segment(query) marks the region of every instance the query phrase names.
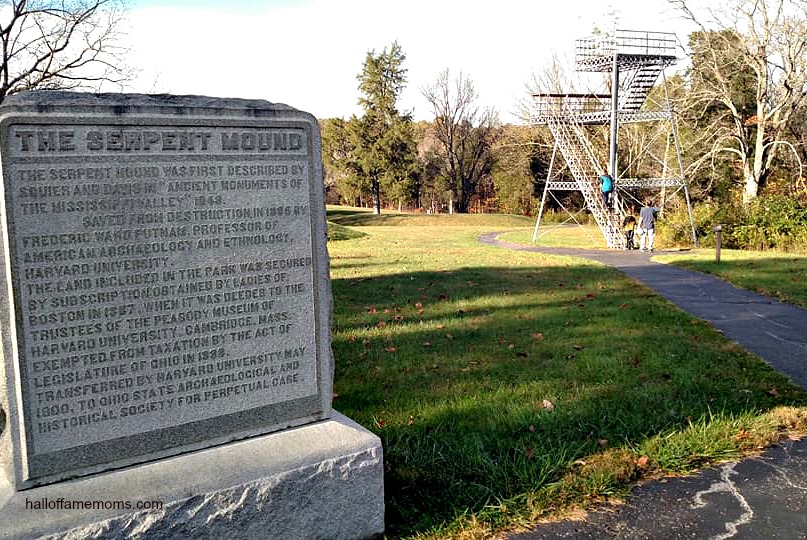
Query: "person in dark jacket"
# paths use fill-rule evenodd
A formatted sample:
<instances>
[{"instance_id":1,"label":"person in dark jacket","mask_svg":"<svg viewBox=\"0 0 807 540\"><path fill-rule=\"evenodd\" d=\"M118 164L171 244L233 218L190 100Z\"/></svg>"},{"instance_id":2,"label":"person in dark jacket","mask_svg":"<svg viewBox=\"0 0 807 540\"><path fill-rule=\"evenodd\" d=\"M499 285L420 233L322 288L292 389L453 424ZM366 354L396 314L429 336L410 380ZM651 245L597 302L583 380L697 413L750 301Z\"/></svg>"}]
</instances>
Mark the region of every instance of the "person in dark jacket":
<instances>
[{"instance_id":1,"label":"person in dark jacket","mask_svg":"<svg viewBox=\"0 0 807 540\"><path fill-rule=\"evenodd\" d=\"M631 250L635 249L634 240L634 236L637 222L633 215L626 215L623 221L623 231L625 235L626 239L626 249Z\"/></svg>"}]
</instances>

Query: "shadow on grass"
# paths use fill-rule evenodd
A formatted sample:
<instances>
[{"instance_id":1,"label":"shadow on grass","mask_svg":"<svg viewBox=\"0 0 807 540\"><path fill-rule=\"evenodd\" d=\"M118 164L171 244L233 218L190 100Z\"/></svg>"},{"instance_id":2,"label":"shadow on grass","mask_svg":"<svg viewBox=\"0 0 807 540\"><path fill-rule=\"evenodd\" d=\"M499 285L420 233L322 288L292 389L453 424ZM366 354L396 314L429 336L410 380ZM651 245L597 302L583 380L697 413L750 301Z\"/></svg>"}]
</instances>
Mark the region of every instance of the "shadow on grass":
<instances>
[{"instance_id":1,"label":"shadow on grass","mask_svg":"<svg viewBox=\"0 0 807 540\"><path fill-rule=\"evenodd\" d=\"M398 224L406 220L410 217L408 214L400 214L385 212L378 214L373 214L371 210L363 209L336 207L329 207L327 211L327 217L328 221L341 226L391 225Z\"/></svg>"},{"instance_id":2,"label":"shadow on grass","mask_svg":"<svg viewBox=\"0 0 807 540\"><path fill-rule=\"evenodd\" d=\"M333 346L336 362L334 407L378 433L385 447L387 525L390 536L405 536L429 531L466 513L484 512L485 506L531 494L545 493L580 460L587 460L607 447L637 448L654 436L683 431L693 424L757 413L779 405L807 403L807 394L760 361L731 344L710 329L609 268L586 264L573 267L553 266L529 268L465 268L450 272L413 272L370 278L333 280L335 327ZM718 455L725 441L715 441L713 449L694 448L670 459L667 468L687 469ZM601 495L612 488L605 484L591 488Z\"/></svg>"},{"instance_id":3,"label":"shadow on grass","mask_svg":"<svg viewBox=\"0 0 807 540\"><path fill-rule=\"evenodd\" d=\"M339 241L360 238L367 236L365 233L339 224L333 223L329 221L327 224L327 235L328 241Z\"/></svg>"}]
</instances>

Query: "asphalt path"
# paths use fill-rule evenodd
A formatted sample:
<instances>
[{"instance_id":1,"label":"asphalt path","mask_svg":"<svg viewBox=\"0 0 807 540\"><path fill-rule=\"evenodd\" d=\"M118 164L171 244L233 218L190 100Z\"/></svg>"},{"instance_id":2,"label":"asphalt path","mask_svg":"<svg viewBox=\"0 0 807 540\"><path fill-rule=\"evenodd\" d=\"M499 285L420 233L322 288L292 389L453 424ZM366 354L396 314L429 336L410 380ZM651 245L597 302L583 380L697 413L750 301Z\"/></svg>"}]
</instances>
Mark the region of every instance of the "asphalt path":
<instances>
[{"instance_id":1,"label":"asphalt path","mask_svg":"<svg viewBox=\"0 0 807 540\"><path fill-rule=\"evenodd\" d=\"M707 539L748 538L807 539L807 438L774 446L759 456L707 469L694 476L652 481L636 487L623 505L591 512L582 520L544 524L532 531L508 536L509 540L531 540L557 538L584 539L614 538L627 539ZM644 284L683 310L711 324L728 338L759 356L775 369L789 376L796 383L807 389L807 311L732 285L716 277L652 261L651 254L637 251L597 250L525 246L497 240L498 233L489 233L479 238L482 243L506 249L587 258L613 267Z\"/></svg>"}]
</instances>

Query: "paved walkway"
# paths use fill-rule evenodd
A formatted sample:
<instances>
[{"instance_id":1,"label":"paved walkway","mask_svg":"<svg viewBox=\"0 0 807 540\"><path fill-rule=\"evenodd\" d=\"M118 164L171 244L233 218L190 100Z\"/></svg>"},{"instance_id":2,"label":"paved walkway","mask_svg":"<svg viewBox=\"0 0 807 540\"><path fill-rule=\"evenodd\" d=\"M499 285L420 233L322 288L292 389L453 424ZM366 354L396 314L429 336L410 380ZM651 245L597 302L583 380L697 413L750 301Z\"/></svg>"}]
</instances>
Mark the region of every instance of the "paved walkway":
<instances>
[{"instance_id":1,"label":"paved walkway","mask_svg":"<svg viewBox=\"0 0 807 540\"><path fill-rule=\"evenodd\" d=\"M591 512L584 521L569 521L544 525L531 532L510 536L511 540L562 538L698 539L757 538L807 539L807 438L771 448L759 457L726 464L691 477L651 482L636 488L626 504L612 511ZM496 240L497 233L490 233L479 238L482 243L509 249L587 258L612 266L646 285L682 309L710 323L728 338L753 352L801 386L807 388L807 311L733 286L714 276L653 262L649 254L635 251L593 250L523 246Z\"/></svg>"}]
</instances>

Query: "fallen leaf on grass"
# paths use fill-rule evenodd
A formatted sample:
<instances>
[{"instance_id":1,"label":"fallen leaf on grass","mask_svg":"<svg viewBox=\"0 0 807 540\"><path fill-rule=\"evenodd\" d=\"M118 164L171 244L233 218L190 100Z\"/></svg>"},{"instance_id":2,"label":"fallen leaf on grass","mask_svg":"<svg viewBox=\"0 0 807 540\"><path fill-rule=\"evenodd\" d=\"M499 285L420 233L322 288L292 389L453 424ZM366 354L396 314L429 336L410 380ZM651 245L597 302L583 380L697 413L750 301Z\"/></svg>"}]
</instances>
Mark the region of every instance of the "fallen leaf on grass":
<instances>
[{"instance_id":1,"label":"fallen leaf on grass","mask_svg":"<svg viewBox=\"0 0 807 540\"><path fill-rule=\"evenodd\" d=\"M586 297L588 298L586 299L592 300L596 298L596 295L593 293L587 293Z\"/></svg>"},{"instance_id":2,"label":"fallen leaf on grass","mask_svg":"<svg viewBox=\"0 0 807 540\"><path fill-rule=\"evenodd\" d=\"M649 460L650 459L646 456L642 456L636 460L636 464L639 468L643 469L647 468Z\"/></svg>"},{"instance_id":3,"label":"fallen leaf on grass","mask_svg":"<svg viewBox=\"0 0 807 540\"><path fill-rule=\"evenodd\" d=\"M515 348L515 345L513 344L508 344L508 349L511 350Z\"/></svg>"},{"instance_id":4,"label":"fallen leaf on grass","mask_svg":"<svg viewBox=\"0 0 807 540\"><path fill-rule=\"evenodd\" d=\"M418 302L414 304L414 306L415 308L420 309L423 307L423 304L419 302Z\"/></svg>"},{"instance_id":5,"label":"fallen leaf on grass","mask_svg":"<svg viewBox=\"0 0 807 540\"><path fill-rule=\"evenodd\" d=\"M451 333L446 333L445 336L446 338L451 340L455 338L454 337Z\"/></svg>"},{"instance_id":6,"label":"fallen leaf on grass","mask_svg":"<svg viewBox=\"0 0 807 540\"><path fill-rule=\"evenodd\" d=\"M425 347L430 347L431 343L427 341L426 341L421 344Z\"/></svg>"},{"instance_id":7,"label":"fallen leaf on grass","mask_svg":"<svg viewBox=\"0 0 807 540\"><path fill-rule=\"evenodd\" d=\"M623 303L619 305L619 308L624 310L625 309L629 306L628 305L627 303Z\"/></svg>"},{"instance_id":8,"label":"fallen leaf on grass","mask_svg":"<svg viewBox=\"0 0 807 540\"><path fill-rule=\"evenodd\" d=\"M608 446L608 440L606 439L600 439L599 438L598 443L600 447L604 447Z\"/></svg>"},{"instance_id":9,"label":"fallen leaf on grass","mask_svg":"<svg viewBox=\"0 0 807 540\"><path fill-rule=\"evenodd\" d=\"M461 372L468 372L472 369L469 367L464 367L466 368L461 368Z\"/></svg>"},{"instance_id":10,"label":"fallen leaf on grass","mask_svg":"<svg viewBox=\"0 0 807 540\"><path fill-rule=\"evenodd\" d=\"M583 349L584 347L583 345L579 344L574 344L572 345L573 349L578 350L578 351Z\"/></svg>"},{"instance_id":11,"label":"fallen leaf on grass","mask_svg":"<svg viewBox=\"0 0 807 540\"><path fill-rule=\"evenodd\" d=\"M385 350L387 352L391 352L389 353L395 352L397 351L396 347L386 347Z\"/></svg>"},{"instance_id":12,"label":"fallen leaf on grass","mask_svg":"<svg viewBox=\"0 0 807 540\"><path fill-rule=\"evenodd\" d=\"M394 317L394 321L398 322L403 321L403 316L399 315L397 315Z\"/></svg>"},{"instance_id":13,"label":"fallen leaf on grass","mask_svg":"<svg viewBox=\"0 0 807 540\"><path fill-rule=\"evenodd\" d=\"M749 438L750 434L747 430L743 429L742 429L735 435L732 437L737 441L741 441Z\"/></svg>"},{"instance_id":14,"label":"fallen leaf on grass","mask_svg":"<svg viewBox=\"0 0 807 540\"><path fill-rule=\"evenodd\" d=\"M534 433L536 430L535 426L532 423L528 428L530 432Z\"/></svg>"},{"instance_id":15,"label":"fallen leaf on grass","mask_svg":"<svg viewBox=\"0 0 807 540\"><path fill-rule=\"evenodd\" d=\"M778 397L779 395L778 390L777 392L776 388L771 388L771 389L767 391L767 394L773 397Z\"/></svg>"},{"instance_id":16,"label":"fallen leaf on grass","mask_svg":"<svg viewBox=\"0 0 807 540\"><path fill-rule=\"evenodd\" d=\"M407 422L407 426L408 424L410 426L414 424L414 418L411 414L408 418Z\"/></svg>"},{"instance_id":17,"label":"fallen leaf on grass","mask_svg":"<svg viewBox=\"0 0 807 540\"><path fill-rule=\"evenodd\" d=\"M517 351L517 356L520 357L528 357L528 353L523 351L519 351L518 353Z\"/></svg>"},{"instance_id":18,"label":"fallen leaf on grass","mask_svg":"<svg viewBox=\"0 0 807 540\"><path fill-rule=\"evenodd\" d=\"M357 338L356 337L355 335L349 335L347 339L351 342L355 342Z\"/></svg>"},{"instance_id":19,"label":"fallen leaf on grass","mask_svg":"<svg viewBox=\"0 0 807 540\"><path fill-rule=\"evenodd\" d=\"M436 329L441 330L445 328L445 325L443 324L438 324L437 326L436 324Z\"/></svg>"},{"instance_id":20,"label":"fallen leaf on grass","mask_svg":"<svg viewBox=\"0 0 807 540\"><path fill-rule=\"evenodd\" d=\"M379 328L385 328L387 325L388 324L384 321L379 321L376 326Z\"/></svg>"},{"instance_id":21,"label":"fallen leaf on grass","mask_svg":"<svg viewBox=\"0 0 807 540\"><path fill-rule=\"evenodd\" d=\"M524 451L525 456L529 459L533 459L535 456L535 452L533 448L529 447L526 447Z\"/></svg>"},{"instance_id":22,"label":"fallen leaf on grass","mask_svg":"<svg viewBox=\"0 0 807 540\"><path fill-rule=\"evenodd\" d=\"M544 339L544 335L540 332L538 332L532 334L533 339L539 340L543 340Z\"/></svg>"},{"instance_id":23,"label":"fallen leaf on grass","mask_svg":"<svg viewBox=\"0 0 807 540\"><path fill-rule=\"evenodd\" d=\"M554 403L547 399L543 399L541 403L541 408L551 412L554 411L555 407Z\"/></svg>"},{"instance_id":24,"label":"fallen leaf on grass","mask_svg":"<svg viewBox=\"0 0 807 540\"><path fill-rule=\"evenodd\" d=\"M378 428L383 428L386 424L385 420L380 418L379 419L375 419L375 423Z\"/></svg>"}]
</instances>

